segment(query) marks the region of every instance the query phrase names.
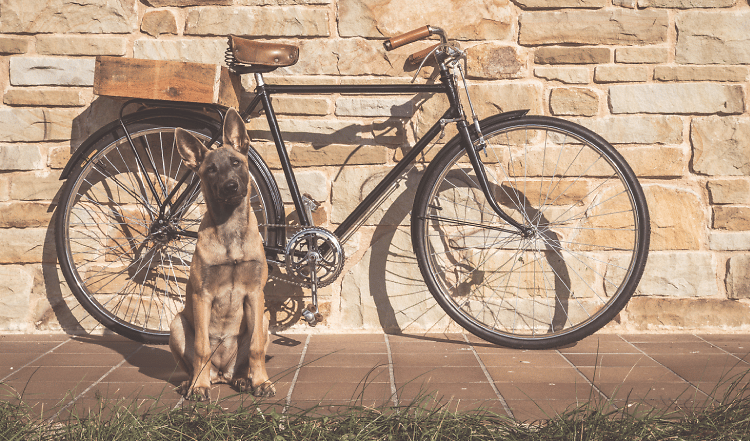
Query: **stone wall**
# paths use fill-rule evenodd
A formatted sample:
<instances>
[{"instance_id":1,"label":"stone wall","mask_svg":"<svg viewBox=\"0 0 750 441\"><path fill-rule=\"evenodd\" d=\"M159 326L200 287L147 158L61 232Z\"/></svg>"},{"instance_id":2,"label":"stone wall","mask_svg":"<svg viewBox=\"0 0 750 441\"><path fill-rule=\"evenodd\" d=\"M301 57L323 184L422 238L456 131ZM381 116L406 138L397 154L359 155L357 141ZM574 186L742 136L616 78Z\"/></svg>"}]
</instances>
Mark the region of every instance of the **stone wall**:
<instances>
[{"instance_id":1,"label":"stone wall","mask_svg":"<svg viewBox=\"0 0 750 441\"><path fill-rule=\"evenodd\" d=\"M385 54L381 39L427 24L441 26L469 52L468 71L480 115L523 108L576 121L597 131L620 150L642 179L652 217L652 252L637 294L610 329L636 331L665 330L736 331L750 329L750 121L747 78L750 61L750 5L744 0L196 0L1 0L0 5L0 285L0 332L81 332L94 326L72 297L56 267L52 221L62 168L77 146L97 128L114 118L118 103L92 95L94 60L96 55L222 63L227 33L300 44L301 62L266 76L269 83L407 82L415 72L404 69L407 55L427 45L419 43ZM302 190L322 204L314 216L319 224L332 230L404 153L408 143L432 124L441 103L428 97L334 95L330 96L279 96L274 101ZM347 262L341 279L320 293L327 321L316 329L443 331L452 327L421 282L411 246L408 227L411 202L422 166L418 165L389 199L346 244ZM267 292L273 323L280 328L295 326L304 297L296 287L271 282ZM247 124L258 151L271 154L264 117ZM281 187L285 187L277 161L266 155ZM251 92L252 78L245 78L242 85Z\"/></svg>"}]
</instances>

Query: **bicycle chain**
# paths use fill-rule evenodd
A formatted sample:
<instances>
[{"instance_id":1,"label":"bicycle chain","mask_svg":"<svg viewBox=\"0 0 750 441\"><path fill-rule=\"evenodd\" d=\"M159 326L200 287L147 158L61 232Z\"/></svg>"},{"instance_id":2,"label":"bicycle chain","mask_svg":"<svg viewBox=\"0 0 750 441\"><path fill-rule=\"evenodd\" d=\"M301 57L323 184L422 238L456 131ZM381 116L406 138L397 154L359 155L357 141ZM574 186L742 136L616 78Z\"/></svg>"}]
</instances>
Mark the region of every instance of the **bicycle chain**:
<instances>
[{"instance_id":1,"label":"bicycle chain","mask_svg":"<svg viewBox=\"0 0 750 441\"><path fill-rule=\"evenodd\" d=\"M269 273L269 279L276 280L296 286L308 289L312 288L310 284L302 283L280 272L282 268L278 268L278 272L273 273ZM293 234L309 227L298 225L274 224L259 224L258 227L283 228L287 231L292 230ZM346 256L342 254L342 263L341 267L343 267L346 261ZM336 280L340 274L337 275L329 284ZM319 283L318 288L329 285L320 285ZM275 266L280 267L281 265L274 264Z\"/></svg>"}]
</instances>

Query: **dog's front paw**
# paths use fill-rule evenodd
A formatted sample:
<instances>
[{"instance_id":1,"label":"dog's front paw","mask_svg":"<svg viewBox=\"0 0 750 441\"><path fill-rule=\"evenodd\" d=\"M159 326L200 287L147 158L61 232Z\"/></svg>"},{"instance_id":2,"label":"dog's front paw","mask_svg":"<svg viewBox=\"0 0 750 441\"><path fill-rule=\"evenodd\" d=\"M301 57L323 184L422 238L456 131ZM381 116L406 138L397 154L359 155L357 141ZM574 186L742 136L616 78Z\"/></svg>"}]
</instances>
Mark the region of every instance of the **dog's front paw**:
<instances>
[{"instance_id":1,"label":"dog's front paw","mask_svg":"<svg viewBox=\"0 0 750 441\"><path fill-rule=\"evenodd\" d=\"M178 386L177 391L180 394L186 399L190 401L210 401L210 392L209 388L203 387L191 387L191 381L187 380L184 381Z\"/></svg>"},{"instance_id":2,"label":"dog's front paw","mask_svg":"<svg viewBox=\"0 0 750 441\"><path fill-rule=\"evenodd\" d=\"M252 388L250 380L249 380L245 378L235 378L232 384L240 393L250 392Z\"/></svg>"},{"instance_id":3,"label":"dog's front paw","mask_svg":"<svg viewBox=\"0 0 750 441\"><path fill-rule=\"evenodd\" d=\"M276 394L276 390L274 385L270 381L266 381L256 387L255 387L253 391L253 395L257 397L272 397Z\"/></svg>"}]
</instances>

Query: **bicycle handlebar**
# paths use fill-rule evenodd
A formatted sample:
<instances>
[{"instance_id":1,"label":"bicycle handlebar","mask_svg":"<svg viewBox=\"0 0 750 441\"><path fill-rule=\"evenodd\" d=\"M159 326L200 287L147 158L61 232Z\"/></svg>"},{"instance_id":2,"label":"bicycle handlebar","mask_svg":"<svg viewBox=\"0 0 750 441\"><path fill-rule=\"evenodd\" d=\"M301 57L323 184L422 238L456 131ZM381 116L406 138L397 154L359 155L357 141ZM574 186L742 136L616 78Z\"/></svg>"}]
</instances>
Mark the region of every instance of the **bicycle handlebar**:
<instances>
[{"instance_id":1,"label":"bicycle handlebar","mask_svg":"<svg viewBox=\"0 0 750 441\"><path fill-rule=\"evenodd\" d=\"M385 49L389 51L421 39L431 36L433 33L433 29L429 25L419 28L389 39L384 42Z\"/></svg>"}]
</instances>

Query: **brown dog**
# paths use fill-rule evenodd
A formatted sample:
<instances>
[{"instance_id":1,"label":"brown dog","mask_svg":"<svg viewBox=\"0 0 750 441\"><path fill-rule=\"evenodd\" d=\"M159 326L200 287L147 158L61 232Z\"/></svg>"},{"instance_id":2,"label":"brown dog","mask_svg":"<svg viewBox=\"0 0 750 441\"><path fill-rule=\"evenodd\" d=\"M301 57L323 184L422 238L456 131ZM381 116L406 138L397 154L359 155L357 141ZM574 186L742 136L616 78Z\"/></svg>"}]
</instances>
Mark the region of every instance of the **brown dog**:
<instances>
[{"instance_id":1,"label":"brown dog","mask_svg":"<svg viewBox=\"0 0 750 441\"><path fill-rule=\"evenodd\" d=\"M207 210L199 228L196 248L191 265L184 310L175 317L170 326L170 348L178 364L192 378L179 386L178 390L185 398L202 401L210 399L210 385L214 383L229 383L242 392L253 390L254 396L274 396L275 389L266 372L265 357L269 342L268 321L264 314L264 288L268 273L265 255L255 216L250 209L248 196L251 190L247 154L250 143L243 121L235 109L230 109L224 120L223 146L209 151L202 142L188 132L178 128L175 135L178 150L186 165L199 176Z\"/></svg>"}]
</instances>

